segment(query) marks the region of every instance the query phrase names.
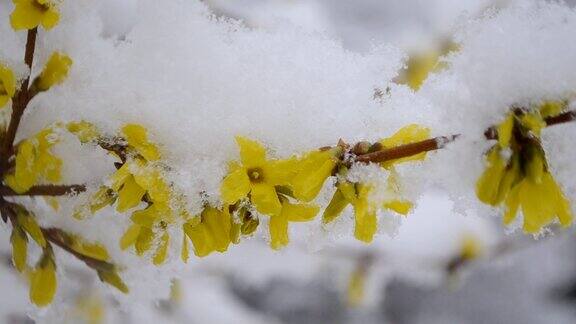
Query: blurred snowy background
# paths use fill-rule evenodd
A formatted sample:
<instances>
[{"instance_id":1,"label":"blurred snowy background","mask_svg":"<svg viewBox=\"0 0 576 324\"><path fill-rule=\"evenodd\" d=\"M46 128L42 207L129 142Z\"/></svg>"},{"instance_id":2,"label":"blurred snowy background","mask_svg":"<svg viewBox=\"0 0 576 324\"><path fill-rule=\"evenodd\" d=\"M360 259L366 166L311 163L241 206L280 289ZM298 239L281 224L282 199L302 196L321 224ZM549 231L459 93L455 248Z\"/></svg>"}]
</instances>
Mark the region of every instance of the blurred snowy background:
<instances>
[{"instance_id":1,"label":"blurred snowy background","mask_svg":"<svg viewBox=\"0 0 576 324\"><path fill-rule=\"evenodd\" d=\"M275 253L257 238L231 249L228 253L190 262L181 278L175 279L172 286L158 292L162 299L151 302L118 302L81 264L70 261L65 272L68 280L61 280L61 290L66 292L68 302L45 310L41 322L56 323L303 323L393 323L398 324L433 323L576 323L576 242L571 231L537 240L517 234L506 235L499 218L480 217L470 212L456 210L447 196L440 190L420 198L416 212L406 219L392 238L381 236L369 246L358 243L348 236L338 238L328 244L309 243L313 238L293 229L291 247ZM512 1L474 0L205 0L217 16L233 18L252 28L272 31L294 27L335 39L351 52L366 53L384 43L394 45L410 53L440 46L465 20L483 15L485 11L507 6ZM26 286L12 270L8 250L0 251L0 323L32 323ZM101 11L105 33L121 36L130 30L138 0L101 0L107 3ZM458 263L459 257L471 239L477 247L479 256L470 262ZM364 290L361 298L351 300L351 282L359 278L355 287ZM0 240L7 241L10 233L4 227L0 231Z\"/></svg>"}]
</instances>

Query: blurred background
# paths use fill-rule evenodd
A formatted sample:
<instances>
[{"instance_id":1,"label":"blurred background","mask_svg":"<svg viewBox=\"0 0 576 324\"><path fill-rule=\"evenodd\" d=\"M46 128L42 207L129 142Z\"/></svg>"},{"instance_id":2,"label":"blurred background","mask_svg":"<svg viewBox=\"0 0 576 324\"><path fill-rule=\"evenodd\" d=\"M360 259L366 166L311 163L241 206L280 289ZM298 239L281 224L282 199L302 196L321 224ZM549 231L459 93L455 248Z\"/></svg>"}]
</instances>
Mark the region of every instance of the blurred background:
<instances>
[{"instance_id":1,"label":"blurred background","mask_svg":"<svg viewBox=\"0 0 576 324\"><path fill-rule=\"evenodd\" d=\"M436 323L576 323L576 244L571 231L550 234L537 240L518 234L506 234L497 214L490 218L463 211L455 212L452 202L440 190L421 198L416 209L391 236L380 235L371 246L357 243L350 236L334 238L329 244L307 244L315 239L299 233L294 225L291 247L279 252L272 252L261 238L255 238L231 249L225 255L212 255L204 259L191 261L182 277L173 280L169 297L151 302L131 304L120 303L98 284L95 276L81 265L71 261L66 270L68 283L62 283L72 303L47 311L39 322L58 323L261 323L393 323L397 324ZM338 40L346 50L365 53L385 43L405 49L411 58L444 51L460 23L509 4L505 0L204 0L216 16L239 20L249 27L273 31L286 26L293 26ZM0 323L35 323L30 316L26 286L11 269L10 253L0 250L0 286L3 292L0 307ZM105 0L111 4L102 12L108 29L116 31L130 27L122 23L127 8L137 5L137 0ZM0 239L8 241L9 231L1 228Z\"/></svg>"}]
</instances>

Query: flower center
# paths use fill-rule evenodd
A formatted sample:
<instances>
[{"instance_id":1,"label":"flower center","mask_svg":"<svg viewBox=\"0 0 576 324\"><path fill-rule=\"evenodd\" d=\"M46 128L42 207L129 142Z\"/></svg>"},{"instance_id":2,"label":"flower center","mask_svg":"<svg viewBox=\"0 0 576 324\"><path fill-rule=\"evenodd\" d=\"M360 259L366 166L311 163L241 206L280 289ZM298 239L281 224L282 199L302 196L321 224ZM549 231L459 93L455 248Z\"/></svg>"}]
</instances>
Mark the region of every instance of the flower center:
<instances>
[{"instance_id":1,"label":"flower center","mask_svg":"<svg viewBox=\"0 0 576 324\"><path fill-rule=\"evenodd\" d=\"M257 168L252 168L247 170L247 173L249 178L251 182L257 182L255 183L261 182L264 180L264 176L263 171L261 168L255 167Z\"/></svg>"},{"instance_id":2,"label":"flower center","mask_svg":"<svg viewBox=\"0 0 576 324\"><path fill-rule=\"evenodd\" d=\"M37 9L42 12L47 12L50 8L49 4L47 3L42 3L38 1L40 0L33 0L32 3L33 6Z\"/></svg>"}]
</instances>

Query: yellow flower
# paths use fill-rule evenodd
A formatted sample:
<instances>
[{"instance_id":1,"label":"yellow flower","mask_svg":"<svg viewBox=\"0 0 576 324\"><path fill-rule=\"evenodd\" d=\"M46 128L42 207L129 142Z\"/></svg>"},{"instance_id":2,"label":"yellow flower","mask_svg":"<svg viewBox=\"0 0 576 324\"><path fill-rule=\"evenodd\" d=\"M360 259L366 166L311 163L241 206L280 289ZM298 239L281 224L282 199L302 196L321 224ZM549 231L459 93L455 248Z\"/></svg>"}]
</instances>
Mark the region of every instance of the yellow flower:
<instances>
[{"instance_id":1,"label":"yellow flower","mask_svg":"<svg viewBox=\"0 0 576 324\"><path fill-rule=\"evenodd\" d=\"M202 212L200 216L200 223L194 220L188 222L183 225L183 231L190 239L194 247L194 251L196 256L202 257L206 256L215 251L221 252L225 252L231 242L230 235L232 220L231 216L227 209L221 210L211 207L206 207Z\"/></svg>"},{"instance_id":2,"label":"yellow flower","mask_svg":"<svg viewBox=\"0 0 576 324\"><path fill-rule=\"evenodd\" d=\"M161 265L166 259L169 245L170 237L166 229L171 219L171 215L165 210L158 208L153 204L146 209L135 211L132 215L131 219L133 223L124 234L120 241L120 246L123 251L133 245L138 255L142 255L152 248L154 242L159 236L160 240L152 260L155 265Z\"/></svg>"},{"instance_id":3,"label":"yellow flower","mask_svg":"<svg viewBox=\"0 0 576 324\"><path fill-rule=\"evenodd\" d=\"M41 91L45 91L55 85L62 83L66 78L72 65L72 59L67 55L56 52L55 51L49 59L41 73L34 83L37 88Z\"/></svg>"},{"instance_id":4,"label":"yellow flower","mask_svg":"<svg viewBox=\"0 0 576 324\"><path fill-rule=\"evenodd\" d=\"M269 227L271 243L271 247L277 250L285 246L289 243L288 226L288 222L306 222L312 220L317 214L319 210L317 206L306 204L295 204L291 203L286 199L282 199L282 208L280 213L276 215L272 215L270 219Z\"/></svg>"},{"instance_id":5,"label":"yellow flower","mask_svg":"<svg viewBox=\"0 0 576 324\"><path fill-rule=\"evenodd\" d=\"M505 205L504 223L509 224L514 220L520 208L524 217L523 230L527 233L535 234L539 232L546 226L558 220L564 226L569 226L573 218L569 203L548 169L544 151L541 146L539 139L541 129L545 127L544 116L556 115L564 109L564 105L550 102L540 106L538 110L530 112L522 111L512 111L497 128L498 134L498 143L494 145L486 155L487 167L476 183L476 194L482 202L494 206ZM513 151L509 158L505 159L502 152L504 149Z\"/></svg>"},{"instance_id":6,"label":"yellow flower","mask_svg":"<svg viewBox=\"0 0 576 324\"><path fill-rule=\"evenodd\" d=\"M16 82L15 77L12 71L2 64L0 62L0 109L3 108L14 95L16 90Z\"/></svg>"},{"instance_id":7,"label":"yellow flower","mask_svg":"<svg viewBox=\"0 0 576 324\"><path fill-rule=\"evenodd\" d=\"M326 224L332 221L341 214L345 207L350 204L354 207L355 225L354 236L359 240L368 243L372 241L377 229L377 204L373 201L368 200L372 189L371 185L356 183L351 183L347 181L338 182L337 190L332 198L323 215L323 222Z\"/></svg>"},{"instance_id":8,"label":"yellow flower","mask_svg":"<svg viewBox=\"0 0 576 324\"><path fill-rule=\"evenodd\" d=\"M52 154L50 150L59 140L56 133L49 127L36 135L32 138L22 141L18 146L16 157L15 170L14 174L8 174L5 178L6 184L15 191L19 193L23 193L43 179L51 183L55 183L59 181L61 177L61 173L62 160Z\"/></svg>"},{"instance_id":9,"label":"yellow flower","mask_svg":"<svg viewBox=\"0 0 576 324\"><path fill-rule=\"evenodd\" d=\"M13 0L15 8L10 17L11 25L14 30L31 29L35 28L41 25L47 30L48 30L56 26L59 21L59 14L55 7L55 2L50 0Z\"/></svg>"},{"instance_id":10,"label":"yellow flower","mask_svg":"<svg viewBox=\"0 0 576 324\"><path fill-rule=\"evenodd\" d=\"M250 195L250 200L261 214L276 215L280 213L281 209L281 205L276 191L275 186L288 184L293 175L295 162L294 160L267 160L265 149L260 143L238 136L236 140L239 146L242 165L235 163L230 164L229 173L224 179L221 185L221 195L225 204L232 205L241 199Z\"/></svg>"}]
</instances>

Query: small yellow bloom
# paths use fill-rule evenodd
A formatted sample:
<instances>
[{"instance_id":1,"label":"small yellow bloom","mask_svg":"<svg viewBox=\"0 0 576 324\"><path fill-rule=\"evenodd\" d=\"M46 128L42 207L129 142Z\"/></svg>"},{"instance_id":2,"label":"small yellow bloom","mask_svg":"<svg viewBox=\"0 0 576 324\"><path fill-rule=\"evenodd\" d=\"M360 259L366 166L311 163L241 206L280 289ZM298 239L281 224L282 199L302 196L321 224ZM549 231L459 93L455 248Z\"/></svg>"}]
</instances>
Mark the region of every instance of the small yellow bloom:
<instances>
[{"instance_id":1,"label":"small yellow bloom","mask_svg":"<svg viewBox=\"0 0 576 324\"><path fill-rule=\"evenodd\" d=\"M14 30L32 29L41 25L47 30L51 29L59 23L59 12L56 10L55 1L49 0L13 0L15 8L10 17L11 25Z\"/></svg>"},{"instance_id":2,"label":"small yellow bloom","mask_svg":"<svg viewBox=\"0 0 576 324\"><path fill-rule=\"evenodd\" d=\"M324 210L323 221L326 224L337 218L347 205L351 204L354 209L355 225L354 236L359 240L368 243L372 241L377 229L377 205L374 201L370 201L369 197L373 188L369 185L344 181L337 184L337 190L325 211Z\"/></svg>"},{"instance_id":3,"label":"small yellow bloom","mask_svg":"<svg viewBox=\"0 0 576 324\"><path fill-rule=\"evenodd\" d=\"M0 109L4 107L15 94L16 90L16 82L15 77L12 71L2 64L0 62Z\"/></svg>"},{"instance_id":4,"label":"small yellow bloom","mask_svg":"<svg viewBox=\"0 0 576 324\"><path fill-rule=\"evenodd\" d=\"M41 73L34 83L40 91L45 91L55 85L61 84L66 78L72 65L72 59L68 56L55 51L49 59Z\"/></svg>"},{"instance_id":5,"label":"small yellow bloom","mask_svg":"<svg viewBox=\"0 0 576 324\"><path fill-rule=\"evenodd\" d=\"M196 255L200 257L206 256L215 251L221 252L225 252L231 242L230 233L232 221L231 215L225 209L224 211L211 207L206 207L202 212L200 216L200 222L196 224L192 222L188 222L184 224L183 229L185 233L192 241Z\"/></svg>"},{"instance_id":6,"label":"small yellow bloom","mask_svg":"<svg viewBox=\"0 0 576 324\"><path fill-rule=\"evenodd\" d=\"M31 138L23 141L19 145L16 153L15 174L8 174L5 178L6 184L18 193L23 193L43 179L51 183L55 183L59 181L61 177L61 172L62 160L52 154L50 150L59 140L56 134L51 128L47 128Z\"/></svg>"},{"instance_id":7,"label":"small yellow bloom","mask_svg":"<svg viewBox=\"0 0 576 324\"><path fill-rule=\"evenodd\" d=\"M514 111L497 127L498 135L498 143L494 145L486 155L487 167L476 183L476 193L480 201L493 206L498 206L503 203L506 208L503 220L505 224L510 224L515 218L517 213L520 209L524 217L523 230L527 233L535 234L540 232L544 227L558 220L562 226L569 226L573 218L569 203L558 185L549 171L544 152L539 141L540 131L546 126L543 115L555 115L562 111L565 106L557 103L545 103L536 111ZM502 150L511 150L510 156L505 160Z\"/></svg>"},{"instance_id":8,"label":"small yellow bloom","mask_svg":"<svg viewBox=\"0 0 576 324\"><path fill-rule=\"evenodd\" d=\"M228 174L223 181L221 185L221 195L225 204L233 206L237 201L250 195L250 200L261 214L276 215L280 213L281 209L281 205L276 191L275 186L280 185L287 185L293 176L294 170L294 160L288 160L284 161L278 160L267 160L265 149L260 143L238 136L236 140L240 148L240 153L242 164L232 163Z\"/></svg>"}]
</instances>

